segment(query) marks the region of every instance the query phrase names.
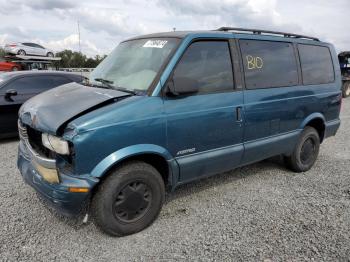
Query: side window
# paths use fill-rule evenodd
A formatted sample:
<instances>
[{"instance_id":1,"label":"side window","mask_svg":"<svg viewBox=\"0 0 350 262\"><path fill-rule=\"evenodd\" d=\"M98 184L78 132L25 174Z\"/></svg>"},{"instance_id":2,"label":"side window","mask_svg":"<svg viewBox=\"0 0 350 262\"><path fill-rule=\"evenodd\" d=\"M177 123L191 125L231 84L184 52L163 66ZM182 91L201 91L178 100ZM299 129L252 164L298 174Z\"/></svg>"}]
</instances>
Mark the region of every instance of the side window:
<instances>
[{"instance_id":1,"label":"side window","mask_svg":"<svg viewBox=\"0 0 350 262\"><path fill-rule=\"evenodd\" d=\"M199 93L207 93L218 92L233 91L233 73L229 48L229 45L227 41L199 41L201 42L196 42L190 45L179 62L174 72L174 77L189 78L198 82L199 86Z\"/></svg>"},{"instance_id":2,"label":"side window","mask_svg":"<svg viewBox=\"0 0 350 262\"><path fill-rule=\"evenodd\" d=\"M29 76L25 77L22 77L14 80L4 87L7 91L9 89L13 89L17 90L18 94L34 94L46 91L51 88L58 86L57 82L53 81L53 76Z\"/></svg>"},{"instance_id":3,"label":"side window","mask_svg":"<svg viewBox=\"0 0 350 262\"><path fill-rule=\"evenodd\" d=\"M69 76L70 80L71 78L70 82L82 83L83 82L85 78L84 76L76 75Z\"/></svg>"},{"instance_id":4,"label":"side window","mask_svg":"<svg viewBox=\"0 0 350 262\"><path fill-rule=\"evenodd\" d=\"M12 89L16 90L18 93L19 94L28 94L35 93L36 88L31 87L33 86L31 79L31 77L22 77L13 80L4 87L5 90Z\"/></svg>"},{"instance_id":5,"label":"side window","mask_svg":"<svg viewBox=\"0 0 350 262\"><path fill-rule=\"evenodd\" d=\"M301 65L303 80L303 84L305 85L320 84L324 84L334 82L335 79L334 74L333 64L330 52L328 47L318 46L299 44L298 47Z\"/></svg>"},{"instance_id":6,"label":"side window","mask_svg":"<svg viewBox=\"0 0 350 262\"><path fill-rule=\"evenodd\" d=\"M52 86L55 87L61 85L67 84L68 83L73 81L63 76L50 76L50 80L52 81Z\"/></svg>"},{"instance_id":7,"label":"side window","mask_svg":"<svg viewBox=\"0 0 350 262\"><path fill-rule=\"evenodd\" d=\"M246 87L249 89L268 88L288 86L298 85L298 79L297 64L293 46L291 43L281 42L250 40L240 40L240 46L243 62Z\"/></svg>"}]
</instances>

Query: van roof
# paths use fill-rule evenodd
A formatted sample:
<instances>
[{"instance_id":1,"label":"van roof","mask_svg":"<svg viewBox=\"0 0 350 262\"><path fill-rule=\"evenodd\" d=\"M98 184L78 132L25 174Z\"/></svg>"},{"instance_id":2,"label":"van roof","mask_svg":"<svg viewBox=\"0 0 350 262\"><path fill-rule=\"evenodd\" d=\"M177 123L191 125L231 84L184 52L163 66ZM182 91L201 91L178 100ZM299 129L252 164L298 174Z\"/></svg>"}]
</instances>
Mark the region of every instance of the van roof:
<instances>
[{"instance_id":1,"label":"van roof","mask_svg":"<svg viewBox=\"0 0 350 262\"><path fill-rule=\"evenodd\" d=\"M315 41L321 41L315 37L296 34L284 32L267 30L257 29L240 28L230 27L221 27L215 30L207 30L185 31L176 31L156 33L139 36L127 40L146 38L165 37L169 37L184 38L191 34L228 34L230 35L235 34L239 34L260 35L280 37L296 39L310 40Z\"/></svg>"}]
</instances>

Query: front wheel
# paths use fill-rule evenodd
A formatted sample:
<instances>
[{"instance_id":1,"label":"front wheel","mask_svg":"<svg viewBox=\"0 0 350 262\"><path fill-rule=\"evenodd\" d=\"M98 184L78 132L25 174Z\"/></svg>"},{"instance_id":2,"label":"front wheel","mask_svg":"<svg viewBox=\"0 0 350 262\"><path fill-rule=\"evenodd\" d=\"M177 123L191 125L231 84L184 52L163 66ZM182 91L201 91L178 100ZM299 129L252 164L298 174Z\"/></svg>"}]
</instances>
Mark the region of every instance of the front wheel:
<instances>
[{"instance_id":1,"label":"front wheel","mask_svg":"<svg viewBox=\"0 0 350 262\"><path fill-rule=\"evenodd\" d=\"M91 209L92 216L96 225L106 233L115 236L122 236L132 234L140 231L152 224L159 214L165 197L165 188L163 180L158 171L152 166L146 163L138 161L134 161L123 165L118 168L113 172L102 182L92 200Z\"/></svg>"},{"instance_id":2,"label":"front wheel","mask_svg":"<svg viewBox=\"0 0 350 262\"><path fill-rule=\"evenodd\" d=\"M342 94L344 99L345 98L350 96L350 81L347 81L343 83Z\"/></svg>"},{"instance_id":3,"label":"front wheel","mask_svg":"<svg viewBox=\"0 0 350 262\"><path fill-rule=\"evenodd\" d=\"M294 149L293 153L289 156L285 156L285 161L288 168L295 172L304 172L309 170L314 164L317 158L319 151L320 144L320 140L318 132L312 127L307 126L303 131Z\"/></svg>"},{"instance_id":4,"label":"front wheel","mask_svg":"<svg viewBox=\"0 0 350 262\"><path fill-rule=\"evenodd\" d=\"M47 55L47 57L54 57L54 54L52 52L48 52Z\"/></svg>"}]
</instances>

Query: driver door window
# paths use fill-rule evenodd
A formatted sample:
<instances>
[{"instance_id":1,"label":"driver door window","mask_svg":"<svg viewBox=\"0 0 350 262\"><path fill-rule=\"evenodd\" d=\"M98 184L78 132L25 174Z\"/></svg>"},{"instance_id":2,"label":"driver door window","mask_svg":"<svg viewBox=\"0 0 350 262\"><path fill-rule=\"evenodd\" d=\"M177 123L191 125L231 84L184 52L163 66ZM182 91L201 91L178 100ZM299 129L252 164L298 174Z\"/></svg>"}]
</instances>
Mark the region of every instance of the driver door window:
<instances>
[{"instance_id":1,"label":"driver door window","mask_svg":"<svg viewBox=\"0 0 350 262\"><path fill-rule=\"evenodd\" d=\"M198 94L222 92L233 91L233 74L229 46L227 41L201 41L191 44L185 52L174 72L174 78L187 78L196 81L199 87Z\"/></svg>"}]
</instances>

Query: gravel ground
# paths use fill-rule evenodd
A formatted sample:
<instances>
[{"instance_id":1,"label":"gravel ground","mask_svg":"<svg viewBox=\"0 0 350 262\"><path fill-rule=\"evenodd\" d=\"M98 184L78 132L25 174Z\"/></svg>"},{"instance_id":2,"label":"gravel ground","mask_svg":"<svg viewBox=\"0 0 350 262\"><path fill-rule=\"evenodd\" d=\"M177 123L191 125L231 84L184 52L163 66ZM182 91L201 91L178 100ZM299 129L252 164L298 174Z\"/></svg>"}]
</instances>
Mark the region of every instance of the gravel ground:
<instances>
[{"instance_id":1,"label":"gravel ground","mask_svg":"<svg viewBox=\"0 0 350 262\"><path fill-rule=\"evenodd\" d=\"M173 194L169 196L160 216L152 226L140 233L122 238L112 238L98 231L91 222L85 225L77 225L59 217L43 207L32 189L24 184L16 167L17 140L1 141L0 147L0 260L31 260L35 261L62 260L92 261L97 260L131 261L170 260L223 260L283 261L287 260L350 261L350 170L349 166L350 154L350 99L343 100L342 115L342 124L337 136L329 139L322 146L318 160L312 170L306 173L296 174L285 169L278 159L265 161L181 187Z\"/></svg>"}]
</instances>

